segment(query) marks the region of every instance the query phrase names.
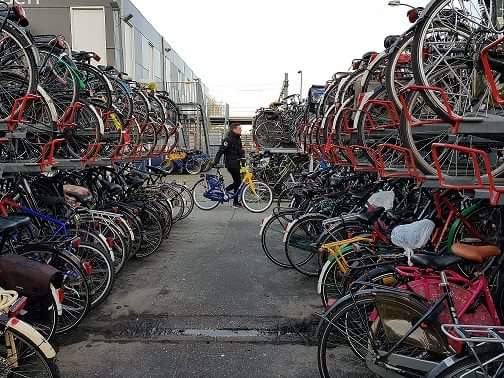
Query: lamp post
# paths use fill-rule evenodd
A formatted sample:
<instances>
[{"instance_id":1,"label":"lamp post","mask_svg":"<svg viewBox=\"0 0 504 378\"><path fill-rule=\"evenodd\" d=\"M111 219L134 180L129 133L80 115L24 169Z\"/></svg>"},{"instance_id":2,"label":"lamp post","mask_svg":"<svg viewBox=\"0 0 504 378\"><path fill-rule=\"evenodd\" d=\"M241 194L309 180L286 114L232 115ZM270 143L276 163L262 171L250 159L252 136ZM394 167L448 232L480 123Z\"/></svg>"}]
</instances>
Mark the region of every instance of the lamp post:
<instances>
[{"instance_id":1,"label":"lamp post","mask_svg":"<svg viewBox=\"0 0 504 378\"><path fill-rule=\"evenodd\" d=\"M300 98L302 98L303 92L302 94L303 90L303 72L304 71L300 70L297 72L300 76Z\"/></svg>"}]
</instances>

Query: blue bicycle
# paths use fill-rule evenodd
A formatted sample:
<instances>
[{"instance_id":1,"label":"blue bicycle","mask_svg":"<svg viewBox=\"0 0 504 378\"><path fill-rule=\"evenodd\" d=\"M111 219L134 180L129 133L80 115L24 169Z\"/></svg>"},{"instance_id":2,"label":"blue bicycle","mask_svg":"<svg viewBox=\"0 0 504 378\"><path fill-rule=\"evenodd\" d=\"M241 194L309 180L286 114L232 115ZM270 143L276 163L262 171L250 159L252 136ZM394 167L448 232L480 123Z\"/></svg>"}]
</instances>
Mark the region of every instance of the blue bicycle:
<instances>
[{"instance_id":1,"label":"blue bicycle","mask_svg":"<svg viewBox=\"0 0 504 378\"><path fill-rule=\"evenodd\" d=\"M192 190L195 205L202 210L210 210L214 209L220 204L231 201L236 197L240 198L242 203L246 209L254 213L260 213L266 211L271 205L273 201L273 194L271 188L266 184L260 181L254 180L253 173L246 167L242 167L241 171L243 179L238 191L235 193L226 190L224 179L220 171L221 167L216 167L216 174L210 174L202 175L202 177L194 186Z\"/></svg>"}]
</instances>

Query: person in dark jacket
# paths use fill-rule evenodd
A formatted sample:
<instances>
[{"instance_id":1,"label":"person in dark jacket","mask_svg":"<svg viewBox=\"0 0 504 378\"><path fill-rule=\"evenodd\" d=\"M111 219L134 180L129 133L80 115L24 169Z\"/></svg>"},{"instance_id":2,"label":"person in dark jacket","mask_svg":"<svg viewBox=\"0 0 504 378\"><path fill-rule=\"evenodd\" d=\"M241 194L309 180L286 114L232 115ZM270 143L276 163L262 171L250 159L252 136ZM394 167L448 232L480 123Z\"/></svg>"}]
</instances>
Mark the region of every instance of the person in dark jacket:
<instances>
[{"instance_id":1,"label":"person in dark jacket","mask_svg":"<svg viewBox=\"0 0 504 378\"><path fill-rule=\"evenodd\" d=\"M240 171L240 160L246 156L242 146L241 135L242 130L240 124L231 124L230 129L226 136L223 139L220 147L214 159L214 166L218 165L221 159L222 155L224 155L224 162L226 167L233 179L233 184L229 185L226 189L231 190L236 194L242 182ZM235 196L234 201L234 207L241 207L238 196Z\"/></svg>"}]
</instances>

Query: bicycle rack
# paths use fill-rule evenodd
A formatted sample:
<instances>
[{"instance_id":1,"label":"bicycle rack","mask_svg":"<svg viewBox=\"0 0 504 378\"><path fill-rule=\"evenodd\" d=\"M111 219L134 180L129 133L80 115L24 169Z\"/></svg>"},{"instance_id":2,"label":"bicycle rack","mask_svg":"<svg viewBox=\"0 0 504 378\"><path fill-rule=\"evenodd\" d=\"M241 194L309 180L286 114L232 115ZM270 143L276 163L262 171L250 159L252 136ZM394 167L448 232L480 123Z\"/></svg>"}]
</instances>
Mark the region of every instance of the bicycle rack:
<instances>
[{"instance_id":1,"label":"bicycle rack","mask_svg":"<svg viewBox=\"0 0 504 378\"><path fill-rule=\"evenodd\" d=\"M20 204L9 198L3 198L0 202L0 216L3 217L8 217L8 208L17 209L21 208Z\"/></svg>"},{"instance_id":2,"label":"bicycle rack","mask_svg":"<svg viewBox=\"0 0 504 378\"><path fill-rule=\"evenodd\" d=\"M483 48L481 52L480 57L482 63L484 75L485 75L486 81L490 88L492 95L494 101L499 105L504 105L504 99L500 94L499 90L497 87L496 83L489 60L489 52L496 47L504 42L504 36L503 36Z\"/></svg>"},{"instance_id":3,"label":"bicycle rack","mask_svg":"<svg viewBox=\"0 0 504 378\"><path fill-rule=\"evenodd\" d=\"M395 129L399 127L400 121L400 117L395 106L393 102L388 100L368 100L364 105L360 112L364 113L366 117L365 130L372 130ZM374 119L371 114L369 110L372 106L375 107L383 107L387 115L387 119L391 122L383 124L378 124Z\"/></svg>"},{"instance_id":4,"label":"bicycle rack","mask_svg":"<svg viewBox=\"0 0 504 378\"><path fill-rule=\"evenodd\" d=\"M94 144L90 144L88 145L88 149L81 159L81 165L84 166L91 165L96 162L100 152L101 151L103 147L103 143L96 143Z\"/></svg>"},{"instance_id":5,"label":"bicycle rack","mask_svg":"<svg viewBox=\"0 0 504 378\"><path fill-rule=\"evenodd\" d=\"M409 127L420 127L426 125L431 125L447 123L451 124L451 131L453 134L457 134L459 130L461 122L465 119L455 114L454 114L447 95L446 91L442 88L431 86L412 85L402 89L399 96L402 107L402 110ZM406 99L406 94L409 92L425 92L427 91L436 92L440 95L442 103L446 110L447 119L438 118L421 120L415 120L409 110L408 103Z\"/></svg>"},{"instance_id":6,"label":"bicycle rack","mask_svg":"<svg viewBox=\"0 0 504 378\"><path fill-rule=\"evenodd\" d=\"M372 148L360 145L353 145L348 147L343 147L343 151L349 160L355 172L379 172L378 165L379 157L376 151ZM359 155L363 154L366 161L363 162L359 157Z\"/></svg>"},{"instance_id":7,"label":"bicycle rack","mask_svg":"<svg viewBox=\"0 0 504 378\"><path fill-rule=\"evenodd\" d=\"M6 121L7 129L8 131L13 132L17 128L18 124L22 122L26 108L31 101L38 100L42 97L33 94L29 94L22 97L15 99L12 107L12 111Z\"/></svg>"},{"instance_id":8,"label":"bicycle rack","mask_svg":"<svg viewBox=\"0 0 504 378\"><path fill-rule=\"evenodd\" d=\"M66 140L61 138L59 139L55 139L45 144L42 149L40 159L38 163L41 172L45 172L47 168L56 164L57 162L54 156L58 145L59 145Z\"/></svg>"},{"instance_id":9,"label":"bicycle rack","mask_svg":"<svg viewBox=\"0 0 504 378\"><path fill-rule=\"evenodd\" d=\"M77 111L84 107L84 103L76 102L67 107L62 117L58 120L57 125L60 130L63 130L67 128L74 128L76 125L76 119L75 121Z\"/></svg>"},{"instance_id":10,"label":"bicycle rack","mask_svg":"<svg viewBox=\"0 0 504 378\"><path fill-rule=\"evenodd\" d=\"M137 144L133 145L133 147L131 153L127 156L127 160L130 161L136 161L143 160L145 156L144 156L143 152L144 148L144 144L140 143L141 144Z\"/></svg>"},{"instance_id":11,"label":"bicycle rack","mask_svg":"<svg viewBox=\"0 0 504 378\"><path fill-rule=\"evenodd\" d=\"M458 190L472 190L486 193L488 198L491 205L495 206L500 203L501 195L504 191L504 186L497 186L492 173L490 161L488 154L484 151L479 149L444 143L434 143L432 146L432 154L440 186L444 188ZM467 155L469 160L472 162L473 176L446 176L441 168L439 149L453 150L462 155Z\"/></svg>"},{"instance_id":12,"label":"bicycle rack","mask_svg":"<svg viewBox=\"0 0 504 378\"><path fill-rule=\"evenodd\" d=\"M353 122L350 122L350 117L348 116L352 113L358 113L359 111L358 109L350 108L343 108L341 112L341 127L342 125L341 132L344 133L349 134L351 135L357 133L357 131L353 126Z\"/></svg>"},{"instance_id":13,"label":"bicycle rack","mask_svg":"<svg viewBox=\"0 0 504 378\"><path fill-rule=\"evenodd\" d=\"M419 184L425 179L421 172L417 169L412 152L407 148L392 144L385 144L387 143L378 145L376 152L378 157L377 166L379 175L384 178L395 178L399 177L414 178ZM387 152L391 153L395 155L392 161L386 161L383 155L387 155Z\"/></svg>"},{"instance_id":14,"label":"bicycle rack","mask_svg":"<svg viewBox=\"0 0 504 378\"><path fill-rule=\"evenodd\" d=\"M112 154L111 161L115 163L116 162L120 161L125 160L125 158L124 154L127 147L130 146L131 140L130 134L127 130L123 130L122 133L122 144L118 145L114 152Z\"/></svg>"}]
</instances>

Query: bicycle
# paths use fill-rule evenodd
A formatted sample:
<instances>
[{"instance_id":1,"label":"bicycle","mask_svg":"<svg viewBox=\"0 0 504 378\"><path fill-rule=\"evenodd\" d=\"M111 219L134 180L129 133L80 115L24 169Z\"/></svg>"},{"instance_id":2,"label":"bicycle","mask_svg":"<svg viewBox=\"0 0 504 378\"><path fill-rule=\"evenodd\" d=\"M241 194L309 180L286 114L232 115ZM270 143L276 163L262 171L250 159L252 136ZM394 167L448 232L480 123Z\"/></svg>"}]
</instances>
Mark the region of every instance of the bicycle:
<instances>
[{"instance_id":1,"label":"bicycle","mask_svg":"<svg viewBox=\"0 0 504 378\"><path fill-rule=\"evenodd\" d=\"M242 183L236 193L228 191L224 182L224 178L220 171L223 166L216 166L216 174L206 174L192 187L193 198L195 205L200 209L206 211L212 210L221 204L235 199L236 197L241 199L242 203L246 209L253 213L261 213L267 210L271 205L273 201L273 194L271 188L263 182L254 180L254 175L246 166L242 166L240 171L243 177Z\"/></svg>"}]
</instances>

